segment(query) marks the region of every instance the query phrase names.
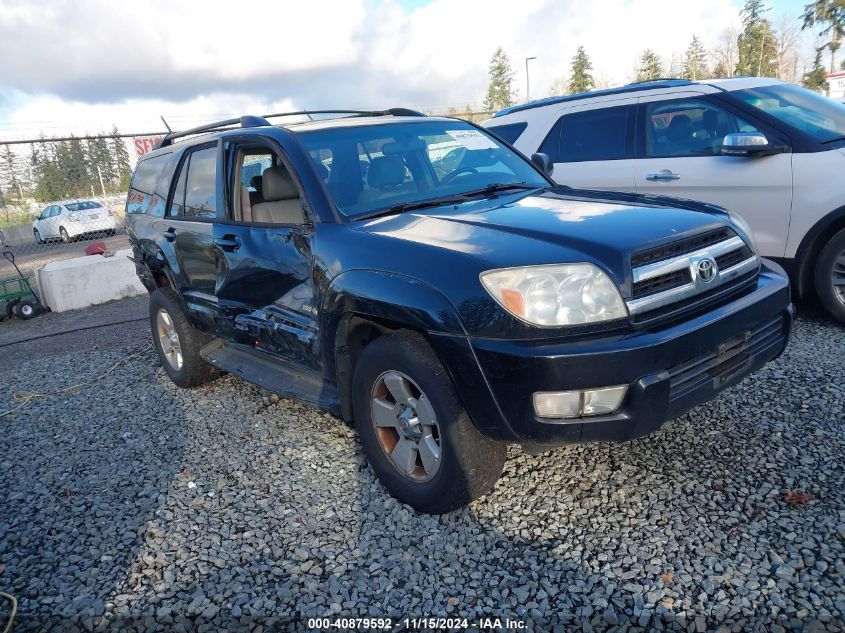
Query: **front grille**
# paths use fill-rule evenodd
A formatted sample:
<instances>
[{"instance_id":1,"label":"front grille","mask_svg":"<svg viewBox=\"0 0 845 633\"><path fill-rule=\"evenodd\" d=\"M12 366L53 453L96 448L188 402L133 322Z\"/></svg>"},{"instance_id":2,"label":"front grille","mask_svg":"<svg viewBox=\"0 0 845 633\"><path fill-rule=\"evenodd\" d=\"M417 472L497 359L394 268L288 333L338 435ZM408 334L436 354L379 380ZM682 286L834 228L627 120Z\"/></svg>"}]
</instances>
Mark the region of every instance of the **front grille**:
<instances>
[{"instance_id":1,"label":"front grille","mask_svg":"<svg viewBox=\"0 0 845 633\"><path fill-rule=\"evenodd\" d=\"M731 283L668 305L656 308L652 310L632 315L631 322L639 328L648 329L653 326L665 327L684 320L689 319L726 304L748 293L755 285L757 272L750 272L738 278Z\"/></svg>"},{"instance_id":2,"label":"front grille","mask_svg":"<svg viewBox=\"0 0 845 633\"><path fill-rule=\"evenodd\" d=\"M759 263L753 252L729 226L660 247L643 251L632 256L632 278L631 294L627 302L632 323L648 327L656 322L685 317L696 311L704 311L750 287L759 270ZM711 265L706 269L708 259Z\"/></svg>"},{"instance_id":3,"label":"front grille","mask_svg":"<svg viewBox=\"0 0 845 633\"><path fill-rule=\"evenodd\" d=\"M687 269L675 271L634 284L633 289L633 298L639 298L651 295L683 285L691 281L690 271Z\"/></svg>"},{"instance_id":4,"label":"front grille","mask_svg":"<svg viewBox=\"0 0 845 633\"><path fill-rule=\"evenodd\" d=\"M753 255L752 251L746 246L715 258L717 265L720 270L726 269L747 259Z\"/></svg>"},{"instance_id":5,"label":"front grille","mask_svg":"<svg viewBox=\"0 0 845 633\"><path fill-rule=\"evenodd\" d=\"M714 244L734 237L736 233L728 227L724 227L712 231L657 247L635 253L631 256L631 266L635 268L690 252L705 248Z\"/></svg>"},{"instance_id":6,"label":"front grille","mask_svg":"<svg viewBox=\"0 0 845 633\"><path fill-rule=\"evenodd\" d=\"M678 399L711 382L718 389L746 367L751 358L783 343L784 335L782 317L773 320L729 340L704 354L678 364L669 369L670 387L670 401Z\"/></svg>"}]
</instances>

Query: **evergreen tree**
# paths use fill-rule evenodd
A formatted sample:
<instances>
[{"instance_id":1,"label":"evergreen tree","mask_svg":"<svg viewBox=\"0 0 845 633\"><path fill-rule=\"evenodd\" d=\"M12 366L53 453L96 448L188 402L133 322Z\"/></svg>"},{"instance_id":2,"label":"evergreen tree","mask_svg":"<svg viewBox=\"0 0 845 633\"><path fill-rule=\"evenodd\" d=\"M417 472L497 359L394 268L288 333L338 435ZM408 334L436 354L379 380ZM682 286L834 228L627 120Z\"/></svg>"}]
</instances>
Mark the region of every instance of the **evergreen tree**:
<instances>
[{"instance_id":1,"label":"evergreen tree","mask_svg":"<svg viewBox=\"0 0 845 633\"><path fill-rule=\"evenodd\" d=\"M828 83L825 78L826 71L822 61L822 48L818 48L816 52L813 68L804 75L802 82L803 86L809 89L819 91L826 91L828 88Z\"/></svg>"},{"instance_id":2,"label":"evergreen tree","mask_svg":"<svg viewBox=\"0 0 845 633\"><path fill-rule=\"evenodd\" d=\"M824 46L830 50L830 73L836 72L836 54L845 39L845 0L816 0L805 6L802 29L807 29L816 26L822 27L819 33L820 36L829 36L829 42ZM845 61L842 66L845 67Z\"/></svg>"},{"instance_id":3,"label":"evergreen tree","mask_svg":"<svg viewBox=\"0 0 845 633\"><path fill-rule=\"evenodd\" d=\"M696 80L708 78L707 59L707 53L699 38L695 34L684 56L683 78L692 80Z\"/></svg>"},{"instance_id":4,"label":"evergreen tree","mask_svg":"<svg viewBox=\"0 0 845 633\"><path fill-rule=\"evenodd\" d=\"M651 49L645 49L642 53L640 57L636 73L635 82L653 81L664 76L663 65L659 56Z\"/></svg>"},{"instance_id":5,"label":"evergreen tree","mask_svg":"<svg viewBox=\"0 0 845 633\"><path fill-rule=\"evenodd\" d=\"M490 60L489 71L490 81L483 107L485 111L496 111L514 104L516 93L512 87L515 74L511 67L507 54L499 46Z\"/></svg>"},{"instance_id":6,"label":"evergreen tree","mask_svg":"<svg viewBox=\"0 0 845 633\"><path fill-rule=\"evenodd\" d=\"M592 64L583 46L579 46L575 56L573 58L571 68L571 78L569 84L569 92L572 94L591 91L595 84L595 79L591 73L592 69Z\"/></svg>"},{"instance_id":7,"label":"evergreen tree","mask_svg":"<svg viewBox=\"0 0 845 633\"><path fill-rule=\"evenodd\" d=\"M778 48L777 37L770 22L763 16L768 9L762 0L746 0L745 6L741 12L743 24L743 32L739 35L737 44L738 52L738 60L736 70L737 75L774 77L777 73L777 56Z\"/></svg>"},{"instance_id":8,"label":"evergreen tree","mask_svg":"<svg viewBox=\"0 0 845 633\"><path fill-rule=\"evenodd\" d=\"M0 156L0 188L4 189L6 193L5 199L20 198L20 186L21 184L19 167L16 155L12 151L10 145L4 145L2 153Z\"/></svg>"}]
</instances>

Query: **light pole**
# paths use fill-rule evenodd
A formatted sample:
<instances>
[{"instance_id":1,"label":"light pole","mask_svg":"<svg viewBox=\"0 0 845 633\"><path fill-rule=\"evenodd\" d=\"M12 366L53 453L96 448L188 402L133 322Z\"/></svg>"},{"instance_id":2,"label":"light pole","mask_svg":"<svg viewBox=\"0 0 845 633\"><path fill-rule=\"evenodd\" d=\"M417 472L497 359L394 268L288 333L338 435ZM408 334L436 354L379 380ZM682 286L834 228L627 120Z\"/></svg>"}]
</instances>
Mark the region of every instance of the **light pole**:
<instances>
[{"instance_id":1,"label":"light pole","mask_svg":"<svg viewBox=\"0 0 845 633\"><path fill-rule=\"evenodd\" d=\"M528 62L536 59L536 56L525 57L526 81L526 102L530 101L530 87L529 70L529 66Z\"/></svg>"}]
</instances>

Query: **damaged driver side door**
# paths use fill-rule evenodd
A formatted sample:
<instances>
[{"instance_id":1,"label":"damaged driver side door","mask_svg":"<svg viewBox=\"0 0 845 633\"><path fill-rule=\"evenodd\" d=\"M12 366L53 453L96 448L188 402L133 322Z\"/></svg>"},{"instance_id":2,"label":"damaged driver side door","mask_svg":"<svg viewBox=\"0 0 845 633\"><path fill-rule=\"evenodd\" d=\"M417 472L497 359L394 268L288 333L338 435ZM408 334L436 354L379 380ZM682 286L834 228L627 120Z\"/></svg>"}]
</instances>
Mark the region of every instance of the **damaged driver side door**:
<instances>
[{"instance_id":1,"label":"damaged driver side door","mask_svg":"<svg viewBox=\"0 0 845 633\"><path fill-rule=\"evenodd\" d=\"M215 223L213 239L217 271L216 294L224 328L229 331L232 339L252 344L258 349L286 360L317 369L319 365L316 298L312 274L312 241L315 228L303 208L301 189L279 149L259 136L228 139L223 145L225 182L226 215Z\"/></svg>"}]
</instances>

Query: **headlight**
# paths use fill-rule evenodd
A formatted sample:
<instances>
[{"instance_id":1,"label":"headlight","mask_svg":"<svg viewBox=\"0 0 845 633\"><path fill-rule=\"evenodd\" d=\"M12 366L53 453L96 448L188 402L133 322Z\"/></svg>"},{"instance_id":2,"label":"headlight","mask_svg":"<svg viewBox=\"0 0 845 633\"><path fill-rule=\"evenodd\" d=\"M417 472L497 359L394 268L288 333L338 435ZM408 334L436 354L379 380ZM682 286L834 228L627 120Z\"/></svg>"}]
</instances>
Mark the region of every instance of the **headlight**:
<instances>
[{"instance_id":1,"label":"headlight","mask_svg":"<svg viewBox=\"0 0 845 633\"><path fill-rule=\"evenodd\" d=\"M606 274L592 264L580 263L533 266L486 271L480 275L482 284L495 300L510 314L530 324L547 327L564 326L600 322L628 317L626 307L615 285Z\"/></svg>"},{"instance_id":2,"label":"headlight","mask_svg":"<svg viewBox=\"0 0 845 633\"><path fill-rule=\"evenodd\" d=\"M729 211L728 214L732 222L738 226L747 236L751 241L750 245L756 254L757 248L755 239L751 228L747 221L734 213Z\"/></svg>"}]
</instances>

